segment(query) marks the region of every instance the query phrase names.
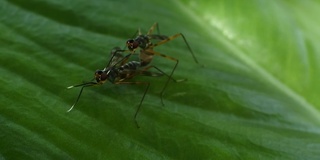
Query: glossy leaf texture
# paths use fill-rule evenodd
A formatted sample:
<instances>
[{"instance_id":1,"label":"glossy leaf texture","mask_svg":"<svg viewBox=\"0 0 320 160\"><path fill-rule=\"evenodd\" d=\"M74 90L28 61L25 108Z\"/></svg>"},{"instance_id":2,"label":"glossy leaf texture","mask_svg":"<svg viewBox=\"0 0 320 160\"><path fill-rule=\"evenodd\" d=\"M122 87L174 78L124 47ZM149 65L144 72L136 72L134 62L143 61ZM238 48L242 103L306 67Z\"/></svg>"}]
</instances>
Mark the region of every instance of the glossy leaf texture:
<instances>
[{"instance_id":1,"label":"glossy leaf texture","mask_svg":"<svg viewBox=\"0 0 320 160\"><path fill-rule=\"evenodd\" d=\"M318 16L320 3L314 0L300 1L296 0L264 1L260 0L232 1L219 0L210 2L185 0L181 1L112 1L96 0L90 1L40 0L1 0L0 7L1 104L0 109L0 159L242 159L318 159L320 155L320 101L318 97L320 90L318 82L320 78L320 49L317 43L320 36ZM136 128L133 117L145 89L146 85L116 85L109 83L96 87L85 88L79 102L71 112L66 112L74 102L81 88L65 89L69 86L91 80L96 69L103 69L108 61L112 47L124 47L127 39L131 38L139 28L145 34L155 21L159 23L160 33L168 36L183 32L200 64L195 63L182 38L179 37L154 49L158 52L179 59L179 64L174 73L174 79L188 78L186 82L170 83L164 95L164 107L161 103L159 94L167 79L166 77L134 77L132 81L150 82L150 87L137 118L140 128ZM152 64L169 74L176 62L159 56L155 56Z\"/></svg>"}]
</instances>

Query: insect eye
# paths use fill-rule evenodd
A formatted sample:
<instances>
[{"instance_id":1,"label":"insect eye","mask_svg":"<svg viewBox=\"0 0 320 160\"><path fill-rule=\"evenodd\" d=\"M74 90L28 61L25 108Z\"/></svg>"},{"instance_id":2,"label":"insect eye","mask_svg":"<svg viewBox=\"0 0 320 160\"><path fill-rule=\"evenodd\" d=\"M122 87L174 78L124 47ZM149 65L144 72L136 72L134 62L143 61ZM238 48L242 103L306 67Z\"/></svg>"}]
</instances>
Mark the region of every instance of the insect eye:
<instances>
[{"instance_id":1,"label":"insect eye","mask_svg":"<svg viewBox=\"0 0 320 160\"><path fill-rule=\"evenodd\" d=\"M133 41L135 40L131 39L127 41L127 44L131 44L135 42Z\"/></svg>"},{"instance_id":2,"label":"insect eye","mask_svg":"<svg viewBox=\"0 0 320 160\"><path fill-rule=\"evenodd\" d=\"M95 78L97 82L100 82L101 80L101 76L103 72L104 71L98 70L95 72Z\"/></svg>"},{"instance_id":3,"label":"insect eye","mask_svg":"<svg viewBox=\"0 0 320 160\"><path fill-rule=\"evenodd\" d=\"M137 48L139 46L139 42L135 41L132 39L131 39L126 42L128 43L126 43L129 50L133 50Z\"/></svg>"},{"instance_id":4,"label":"insect eye","mask_svg":"<svg viewBox=\"0 0 320 160\"><path fill-rule=\"evenodd\" d=\"M101 75L103 73L102 70L97 70L95 73L95 75Z\"/></svg>"}]
</instances>

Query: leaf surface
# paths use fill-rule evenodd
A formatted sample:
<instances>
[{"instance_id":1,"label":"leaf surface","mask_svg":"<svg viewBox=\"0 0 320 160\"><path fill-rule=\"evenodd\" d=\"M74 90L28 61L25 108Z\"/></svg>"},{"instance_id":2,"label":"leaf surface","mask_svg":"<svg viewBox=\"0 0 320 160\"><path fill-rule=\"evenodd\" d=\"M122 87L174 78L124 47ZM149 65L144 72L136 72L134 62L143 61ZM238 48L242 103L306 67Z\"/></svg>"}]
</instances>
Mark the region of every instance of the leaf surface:
<instances>
[{"instance_id":1,"label":"leaf surface","mask_svg":"<svg viewBox=\"0 0 320 160\"><path fill-rule=\"evenodd\" d=\"M320 101L318 97L320 89L318 82L320 75L320 49L317 41L320 37L318 16L320 3L316 1L266 1L250 0L242 2L220 0L211 2L205 1L148 1L142 0L126 2L122 1L85 0L71 1L5 0L0 2L0 38L1 84L0 126L0 158L9 159L316 159L320 157ZM65 87L93 79L94 70L104 68L107 62L112 48L116 46L123 47L126 41L140 28L143 33L147 32L154 22L158 22L161 34L169 36L178 33L183 33L194 52L200 64L195 63L181 36L154 49L158 52L179 59L179 64L174 73L174 79L188 78L186 82L170 83L164 95L164 106L161 105L159 94L166 81L166 77L134 77L133 81L145 81L151 84L137 119L141 128L137 129L134 123L133 116L145 90L145 85L115 85L108 83L98 87L85 88L79 102L71 112L66 113L78 95L80 87L69 90ZM169 74L174 66L175 62L164 58L155 56L152 64Z\"/></svg>"}]
</instances>

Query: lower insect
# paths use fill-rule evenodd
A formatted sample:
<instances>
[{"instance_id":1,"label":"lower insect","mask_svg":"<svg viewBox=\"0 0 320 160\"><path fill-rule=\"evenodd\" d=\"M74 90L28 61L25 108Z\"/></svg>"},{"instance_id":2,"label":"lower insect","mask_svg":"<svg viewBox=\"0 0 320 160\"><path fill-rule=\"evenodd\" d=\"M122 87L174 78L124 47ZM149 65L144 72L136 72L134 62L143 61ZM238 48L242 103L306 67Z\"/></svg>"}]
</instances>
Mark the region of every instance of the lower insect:
<instances>
[{"instance_id":1,"label":"lower insect","mask_svg":"<svg viewBox=\"0 0 320 160\"><path fill-rule=\"evenodd\" d=\"M136 119L139 111L143 102L150 85L150 82L140 81L130 81L133 77L140 76L146 76L159 77L164 75L170 77L158 68L154 66L141 66L141 62L137 61L128 61L131 55L131 54L124 56L123 55L126 51L122 49L121 51L119 47L115 47L111 53L111 57L106 67L102 70L98 70L94 73L94 77L92 81L80 84L67 87L69 89L77 87L81 87L79 94L75 102L67 112L70 112L75 106L78 102L82 93L84 88L87 87L101 85L108 81L114 84L124 84L141 85L145 85L145 90L139 104L137 109L134 115L134 121L139 129L139 126ZM152 72L148 70L154 68L158 72ZM175 81L177 80L171 79Z\"/></svg>"}]
</instances>

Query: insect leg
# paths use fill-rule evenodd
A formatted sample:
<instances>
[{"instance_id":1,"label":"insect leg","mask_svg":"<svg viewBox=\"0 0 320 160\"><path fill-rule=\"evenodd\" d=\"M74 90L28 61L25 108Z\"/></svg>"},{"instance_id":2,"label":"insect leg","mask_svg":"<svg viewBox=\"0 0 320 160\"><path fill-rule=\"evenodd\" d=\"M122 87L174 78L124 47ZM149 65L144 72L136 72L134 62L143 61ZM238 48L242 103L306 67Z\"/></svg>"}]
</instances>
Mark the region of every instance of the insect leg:
<instances>
[{"instance_id":1,"label":"insect leg","mask_svg":"<svg viewBox=\"0 0 320 160\"><path fill-rule=\"evenodd\" d=\"M167 82L166 82L164 87L160 93L161 101L163 105L163 95L166 88L173 74L177 66L178 66L179 60L175 58L169 56L156 52L153 50L148 50L147 52L151 54L160 56L165 58L176 62L176 63L173 69L170 74L168 79Z\"/></svg>"},{"instance_id":2,"label":"insect leg","mask_svg":"<svg viewBox=\"0 0 320 160\"><path fill-rule=\"evenodd\" d=\"M172 36L168 37L165 39L159 42L152 45L152 48L166 43L172 40L173 40L178 37L181 36L183 39L188 48L188 49L190 52L195 62L198 63L198 61L195 56L190 46L185 37L182 33L177 33L179 34L176 34ZM156 36L160 36L158 35L153 35Z\"/></svg>"},{"instance_id":3,"label":"insect leg","mask_svg":"<svg viewBox=\"0 0 320 160\"><path fill-rule=\"evenodd\" d=\"M141 106L143 101L144 101L145 96L149 88L150 84L149 82L129 82L123 81L125 82L121 81L123 82L117 82L114 84L135 84L133 85L138 84L143 84L147 85L147 86L143 95L141 99L138 107L134 115L134 120L136 124L137 128L141 128L140 127L136 119L139 111L140 111Z\"/></svg>"},{"instance_id":4,"label":"insect leg","mask_svg":"<svg viewBox=\"0 0 320 160\"><path fill-rule=\"evenodd\" d=\"M152 65L150 66L149 66L145 68L140 72L142 72L141 74L145 76L159 77L160 76L164 75L168 77L170 79L176 83L182 82L188 80L186 79L181 79L177 80L172 77L169 77L171 76L167 74L163 71L157 67L153 65ZM160 72L162 74L151 73L151 72L148 74L147 74L144 72L150 69L153 68Z\"/></svg>"},{"instance_id":5,"label":"insect leg","mask_svg":"<svg viewBox=\"0 0 320 160\"><path fill-rule=\"evenodd\" d=\"M154 29L156 28L158 33L156 34L160 34L159 26L157 22L155 22L151 27L147 33L147 35L151 35Z\"/></svg>"}]
</instances>

